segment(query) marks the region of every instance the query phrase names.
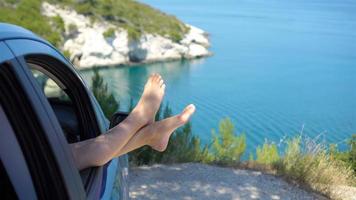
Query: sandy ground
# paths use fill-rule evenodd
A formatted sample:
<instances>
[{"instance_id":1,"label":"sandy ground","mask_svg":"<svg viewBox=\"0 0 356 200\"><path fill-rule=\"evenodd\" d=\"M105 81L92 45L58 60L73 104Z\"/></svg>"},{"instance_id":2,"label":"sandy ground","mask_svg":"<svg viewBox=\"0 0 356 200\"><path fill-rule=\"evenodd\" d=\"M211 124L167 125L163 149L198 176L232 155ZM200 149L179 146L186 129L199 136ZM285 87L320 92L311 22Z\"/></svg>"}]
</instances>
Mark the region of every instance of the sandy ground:
<instances>
[{"instance_id":1,"label":"sandy ground","mask_svg":"<svg viewBox=\"0 0 356 200\"><path fill-rule=\"evenodd\" d=\"M305 200L312 199L326 199L321 196L304 190L288 183L282 179L271 175L267 175L260 172L218 167L200 164L186 163L188 164L164 165L157 165L132 168L130 172L130 195L131 199L149 200L154 199L177 199L188 200L195 199L199 200L212 199L217 199L221 200L228 199L281 199L301 199Z\"/></svg>"}]
</instances>

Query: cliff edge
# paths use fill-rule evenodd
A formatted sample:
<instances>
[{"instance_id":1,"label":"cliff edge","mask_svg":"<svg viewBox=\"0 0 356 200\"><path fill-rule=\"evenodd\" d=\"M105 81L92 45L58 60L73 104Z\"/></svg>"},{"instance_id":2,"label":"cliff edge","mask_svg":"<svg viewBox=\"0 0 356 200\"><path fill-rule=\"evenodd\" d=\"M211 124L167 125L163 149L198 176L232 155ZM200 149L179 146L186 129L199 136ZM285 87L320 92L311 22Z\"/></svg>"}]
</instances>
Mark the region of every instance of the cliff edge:
<instances>
[{"instance_id":1,"label":"cliff edge","mask_svg":"<svg viewBox=\"0 0 356 200\"><path fill-rule=\"evenodd\" d=\"M88 16L79 13L74 9L63 5L59 5L43 2L41 5L41 14L52 19L59 18L62 22L64 26L64 32L63 36L64 40L62 49L76 66L83 68L97 66L106 66L135 63L142 63L159 61L174 60L186 58L188 59L207 56L211 54L208 49L210 45L207 33L199 28L186 24L187 30L182 37L175 41L170 37L166 35L162 36L161 34L144 32L135 38L130 35L130 30L104 19L94 20Z\"/></svg>"}]
</instances>

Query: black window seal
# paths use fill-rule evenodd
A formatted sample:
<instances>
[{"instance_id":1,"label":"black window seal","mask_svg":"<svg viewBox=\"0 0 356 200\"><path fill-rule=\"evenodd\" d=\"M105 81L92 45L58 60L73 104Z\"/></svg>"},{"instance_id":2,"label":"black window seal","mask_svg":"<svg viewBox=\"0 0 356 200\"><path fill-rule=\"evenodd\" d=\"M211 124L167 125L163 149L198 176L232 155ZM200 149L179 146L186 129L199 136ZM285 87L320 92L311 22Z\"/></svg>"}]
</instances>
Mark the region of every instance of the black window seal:
<instances>
[{"instance_id":1,"label":"black window seal","mask_svg":"<svg viewBox=\"0 0 356 200\"><path fill-rule=\"evenodd\" d=\"M68 194L64 184L62 181L62 177L51 148L48 142L43 129L36 114L22 85L20 84L18 74L14 72L13 67L18 64L14 61L3 64L0 68L0 90L2 95L0 95L0 102L16 134L16 138L21 146L22 151L24 155L36 190L37 196L40 199L64 199L68 198Z\"/></svg>"},{"instance_id":2,"label":"black window seal","mask_svg":"<svg viewBox=\"0 0 356 200\"><path fill-rule=\"evenodd\" d=\"M44 54L29 54L23 57L23 58L26 63L34 64L40 66L49 73L56 77L66 88L66 92L72 100L73 106L78 114L79 126L84 137L80 139L83 140L93 138L101 134L100 128L98 124L99 122L97 118L96 114L93 108L94 106L88 93L88 91L81 79L78 78L77 74L70 69L67 65L63 63L54 57ZM92 167L85 170L89 170L89 174L88 179L84 182L84 187L87 193L91 192L92 187L92 183L97 179L96 175L102 171L102 167Z\"/></svg>"}]
</instances>

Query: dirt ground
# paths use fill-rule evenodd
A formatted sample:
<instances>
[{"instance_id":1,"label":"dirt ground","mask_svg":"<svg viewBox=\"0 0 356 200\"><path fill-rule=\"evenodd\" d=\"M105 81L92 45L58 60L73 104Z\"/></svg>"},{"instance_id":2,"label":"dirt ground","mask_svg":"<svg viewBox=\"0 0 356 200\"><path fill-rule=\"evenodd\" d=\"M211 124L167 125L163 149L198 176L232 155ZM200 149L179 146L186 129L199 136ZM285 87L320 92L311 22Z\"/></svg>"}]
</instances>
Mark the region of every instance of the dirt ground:
<instances>
[{"instance_id":1,"label":"dirt ground","mask_svg":"<svg viewBox=\"0 0 356 200\"><path fill-rule=\"evenodd\" d=\"M327 199L319 195L302 189L294 185L290 184L278 177L261 173L256 171L244 170L218 167L209 165L188 163L187 164L165 165L157 165L132 168L130 172L130 198L143 200L160 199L175 199L190 200L195 199L199 200L214 199L224 200L225 199L271 199L275 200L280 199L286 200L289 199L301 199L305 200L312 199Z\"/></svg>"}]
</instances>

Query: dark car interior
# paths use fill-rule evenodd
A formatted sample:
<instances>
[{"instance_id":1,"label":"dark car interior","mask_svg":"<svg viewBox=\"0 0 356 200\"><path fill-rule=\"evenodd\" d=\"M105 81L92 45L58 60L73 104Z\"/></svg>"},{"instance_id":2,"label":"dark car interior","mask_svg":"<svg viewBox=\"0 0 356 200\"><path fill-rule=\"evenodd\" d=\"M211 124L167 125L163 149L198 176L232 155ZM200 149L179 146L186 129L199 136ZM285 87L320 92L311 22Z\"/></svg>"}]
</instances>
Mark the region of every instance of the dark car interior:
<instances>
[{"instance_id":1,"label":"dark car interior","mask_svg":"<svg viewBox=\"0 0 356 200\"><path fill-rule=\"evenodd\" d=\"M55 113L60 124L62 128L68 143L73 143L81 141L80 129L79 124L78 117L73 106L72 102L68 101L64 101L58 98L55 98L51 97L53 98L48 98L48 100Z\"/></svg>"},{"instance_id":2,"label":"dark car interior","mask_svg":"<svg viewBox=\"0 0 356 200\"><path fill-rule=\"evenodd\" d=\"M69 143L73 143L81 141L82 136L81 135L81 131L80 124L78 119L79 115L78 111L73 104L73 102L65 86L57 80L56 81L43 71L39 68L33 67L35 65L29 65L33 68L31 70L35 78L48 100L61 126L66 138Z\"/></svg>"},{"instance_id":3,"label":"dark car interior","mask_svg":"<svg viewBox=\"0 0 356 200\"><path fill-rule=\"evenodd\" d=\"M38 84L45 95L55 114L65 136L69 144L79 142L88 138L85 131L87 127L84 127L81 119L83 114L73 101L74 98L70 91L66 88L64 84L62 83L51 74L45 70L41 67L31 63L29 63L31 71ZM85 188L87 188L91 178L90 178L93 171L91 168L90 168L79 171Z\"/></svg>"}]
</instances>

